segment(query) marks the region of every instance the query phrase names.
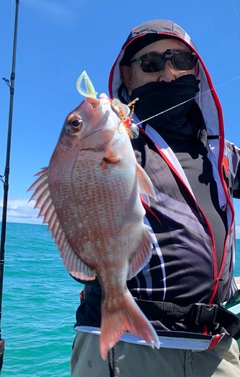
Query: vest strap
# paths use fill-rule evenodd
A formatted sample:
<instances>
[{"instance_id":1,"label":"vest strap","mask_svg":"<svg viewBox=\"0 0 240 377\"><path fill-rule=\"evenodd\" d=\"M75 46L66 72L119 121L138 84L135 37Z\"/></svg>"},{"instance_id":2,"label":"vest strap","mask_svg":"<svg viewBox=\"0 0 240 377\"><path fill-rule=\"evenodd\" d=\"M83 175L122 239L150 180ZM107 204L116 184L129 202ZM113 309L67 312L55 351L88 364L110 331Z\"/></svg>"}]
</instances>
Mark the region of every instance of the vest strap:
<instances>
[{"instance_id":1,"label":"vest strap","mask_svg":"<svg viewBox=\"0 0 240 377\"><path fill-rule=\"evenodd\" d=\"M174 303L161 301L151 301L134 298L139 307L148 318L158 320L171 320L177 322L185 319L188 324L197 326L208 325L219 325L225 328L230 335L236 340L240 338L240 318L230 311L217 304L208 305L203 303L196 303L186 306L180 306ZM101 296L97 296L86 292L83 299L96 305L100 305L101 301Z\"/></svg>"},{"instance_id":2,"label":"vest strap","mask_svg":"<svg viewBox=\"0 0 240 377\"><path fill-rule=\"evenodd\" d=\"M235 339L240 339L240 318L236 315L230 311L224 308L220 305L213 304L209 305L202 303L195 303L188 306L183 307L173 303L169 302L154 301L142 300L135 298L135 301L146 316L159 320L170 319L177 321L185 319L189 324L198 326L199 325L214 325L218 324L226 329L229 334Z\"/></svg>"}]
</instances>

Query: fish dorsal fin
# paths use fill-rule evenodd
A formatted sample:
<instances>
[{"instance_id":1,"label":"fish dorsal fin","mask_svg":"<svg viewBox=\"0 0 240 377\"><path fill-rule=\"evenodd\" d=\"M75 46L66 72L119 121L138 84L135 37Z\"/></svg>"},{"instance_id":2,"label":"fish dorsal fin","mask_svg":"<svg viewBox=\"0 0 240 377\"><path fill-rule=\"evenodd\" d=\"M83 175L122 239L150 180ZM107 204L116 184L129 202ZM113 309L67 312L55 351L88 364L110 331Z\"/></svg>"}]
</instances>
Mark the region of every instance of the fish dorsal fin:
<instances>
[{"instance_id":1,"label":"fish dorsal fin","mask_svg":"<svg viewBox=\"0 0 240 377\"><path fill-rule=\"evenodd\" d=\"M85 280L91 280L95 279L96 273L93 269L85 264L77 255L72 249L69 243L65 233L60 223L53 203L51 197L51 195L48 183L48 168L44 168L37 174L38 178L29 189L28 191L35 190L29 201L36 200L34 208L38 208L40 209L38 217L43 216L43 224L46 223L48 224L48 230L52 232L52 236L57 244L64 264L69 273L74 277L78 279Z\"/></svg>"},{"instance_id":2,"label":"fish dorsal fin","mask_svg":"<svg viewBox=\"0 0 240 377\"><path fill-rule=\"evenodd\" d=\"M153 185L149 177L142 167L137 163L136 166L136 170L138 179L139 189L140 193L149 195L150 196L154 198L155 198L155 194Z\"/></svg>"},{"instance_id":3,"label":"fish dorsal fin","mask_svg":"<svg viewBox=\"0 0 240 377\"><path fill-rule=\"evenodd\" d=\"M127 280L129 280L142 270L142 269L149 261L152 255L152 247L153 239L148 227L145 225L143 225L144 229L142 242L139 249L134 253L129 262L129 268Z\"/></svg>"}]
</instances>

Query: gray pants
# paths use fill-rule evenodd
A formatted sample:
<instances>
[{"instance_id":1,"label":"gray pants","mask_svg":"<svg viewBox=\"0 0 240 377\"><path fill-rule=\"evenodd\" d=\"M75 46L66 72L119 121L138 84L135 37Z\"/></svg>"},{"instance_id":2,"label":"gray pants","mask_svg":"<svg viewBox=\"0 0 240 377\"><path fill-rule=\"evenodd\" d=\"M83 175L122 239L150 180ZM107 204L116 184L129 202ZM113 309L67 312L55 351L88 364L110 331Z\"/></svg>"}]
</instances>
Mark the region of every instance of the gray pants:
<instances>
[{"instance_id":1,"label":"gray pants","mask_svg":"<svg viewBox=\"0 0 240 377\"><path fill-rule=\"evenodd\" d=\"M199 352L195 352L182 350L161 348L159 350L146 346L142 346L119 341L115 347L115 364L116 368L115 375L122 377L214 377L221 376L240 377L239 349L236 341L229 336L225 336L219 344L214 349ZM108 360L103 361L100 355L99 348L99 336L80 332L76 334L71 361L71 377L109 377Z\"/></svg>"}]
</instances>

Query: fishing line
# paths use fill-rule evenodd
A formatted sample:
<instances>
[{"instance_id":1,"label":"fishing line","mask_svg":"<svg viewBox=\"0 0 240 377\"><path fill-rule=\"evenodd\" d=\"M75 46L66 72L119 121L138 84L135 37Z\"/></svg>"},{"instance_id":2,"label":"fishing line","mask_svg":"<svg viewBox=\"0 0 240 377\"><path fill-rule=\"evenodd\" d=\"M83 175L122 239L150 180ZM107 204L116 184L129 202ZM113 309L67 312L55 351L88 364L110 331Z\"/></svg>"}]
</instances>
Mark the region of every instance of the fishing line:
<instances>
[{"instance_id":1,"label":"fishing line","mask_svg":"<svg viewBox=\"0 0 240 377\"><path fill-rule=\"evenodd\" d=\"M240 15L232 3L232 1L230 0L228 0L230 4L234 10L240 20Z\"/></svg>"},{"instance_id":2,"label":"fishing line","mask_svg":"<svg viewBox=\"0 0 240 377\"><path fill-rule=\"evenodd\" d=\"M136 123L136 125L139 125L165 113L172 110L173 109L177 108L177 107L182 105L190 101L195 99L197 97L193 97L180 103L156 114L143 120L140 122ZM223 83L216 86L215 88L209 89L208 90L203 92L199 95L197 96L199 97L203 96L205 94L210 92L216 88L216 89L232 82L236 80L240 79L240 75L237 76Z\"/></svg>"}]
</instances>

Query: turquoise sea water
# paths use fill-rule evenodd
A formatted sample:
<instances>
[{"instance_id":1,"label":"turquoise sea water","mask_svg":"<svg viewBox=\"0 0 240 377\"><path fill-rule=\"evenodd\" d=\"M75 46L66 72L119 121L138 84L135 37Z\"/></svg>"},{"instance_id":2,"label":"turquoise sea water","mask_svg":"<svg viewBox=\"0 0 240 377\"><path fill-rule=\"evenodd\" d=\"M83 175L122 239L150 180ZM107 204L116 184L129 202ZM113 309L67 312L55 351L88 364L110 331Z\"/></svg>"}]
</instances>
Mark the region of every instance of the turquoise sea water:
<instances>
[{"instance_id":1,"label":"turquoise sea water","mask_svg":"<svg viewBox=\"0 0 240 377\"><path fill-rule=\"evenodd\" d=\"M4 285L2 316L2 337L6 342L3 367L1 377L8 377L12 376L19 377L57 377L68 377L72 342L75 334L73 327L75 320L75 312L79 302L79 294L82 286L73 280L68 274L63 265L56 246L45 226L40 225L20 224L8 223L5 252ZM237 240L237 254L235 276L240 276L240 240Z\"/></svg>"},{"instance_id":2,"label":"turquoise sea water","mask_svg":"<svg viewBox=\"0 0 240 377\"><path fill-rule=\"evenodd\" d=\"M81 289L81 285L73 280L66 271L50 233L46 231L46 226L38 225L7 223L6 247L5 251L4 288L2 314L2 338L6 341L3 367L1 376L6 377L10 376L21 377L44 377L65 377L69 376L69 360L71 353L71 346L75 334L73 327L75 320L75 312L79 302L79 293Z\"/></svg>"}]
</instances>

